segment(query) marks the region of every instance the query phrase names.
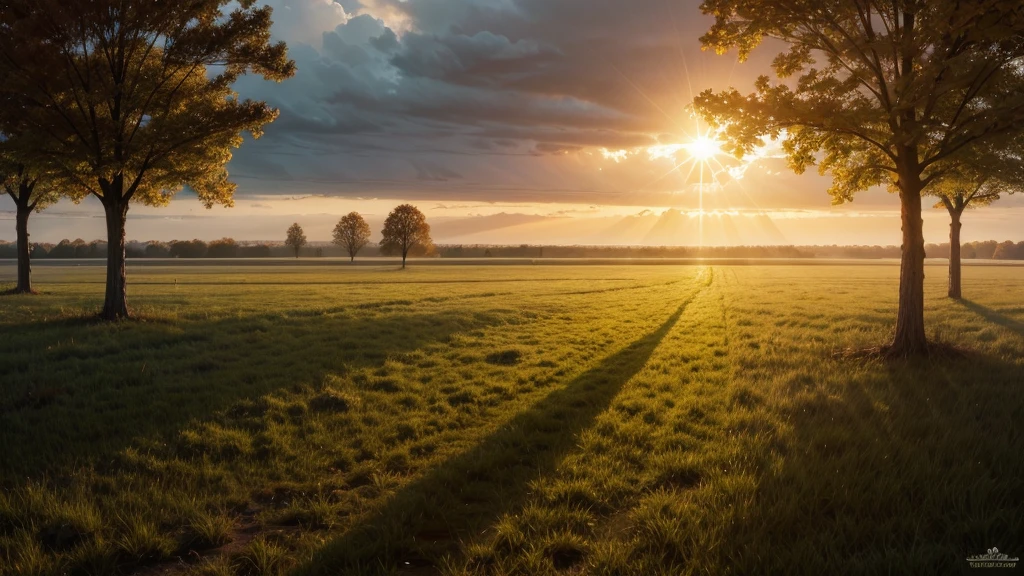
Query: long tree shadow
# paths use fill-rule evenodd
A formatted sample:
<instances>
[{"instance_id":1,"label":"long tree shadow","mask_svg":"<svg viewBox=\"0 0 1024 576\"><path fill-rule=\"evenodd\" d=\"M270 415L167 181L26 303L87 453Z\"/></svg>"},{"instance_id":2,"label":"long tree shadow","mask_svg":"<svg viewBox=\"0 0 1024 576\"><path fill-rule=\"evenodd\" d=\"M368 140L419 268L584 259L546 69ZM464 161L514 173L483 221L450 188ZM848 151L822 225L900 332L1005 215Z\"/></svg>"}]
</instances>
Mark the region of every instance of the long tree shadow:
<instances>
[{"instance_id":1,"label":"long tree shadow","mask_svg":"<svg viewBox=\"0 0 1024 576\"><path fill-rule=\"evenodd\" d=\"M444 342L455 333L475 330L504 322L500 314L456 309L438 313L395 312L382 315L322 315L285 316L273 313L211 320L186 320L178 322L140 322L111 326L78 319L5 326L0 340L0 372L5 378L0 390L0 443L0 481L58 475L86 463L103 461L140 438L163 438L178 433L187 422L205 419L239 401L297 385L318 384L324 373L341 373L361 367L382 365L389 357L413 352L436 342Z\"/></svg>"},{"instance_id":2,"label":"long tree shadow","mask_svg":"<svg viewBox=\"0 0 1024 576\"><path fill-rule=\"evenodd\" d=\"M474 447L431 470L422 478L404 487L372 515L320 549L298 572L309 574L358 574L384 572L403 567L434 568L444 556L457 553L460 541L478 534L503 514L518 507L527 494L530 481L552 470L574 446L577 437L610 403L624 384L643 368L653 352L684 312L688 301L682 304L659 328L608 357L514 418Z\"/></svg>"},{"instance_id":3,"label":"long tree shadow","mask_svg":"<svg viewBox=\"0 0 1024 576\"><path fill-rule=\"evenodd\" d=\"M833 368L844 376L821 386L819 394L780 391L786 400L777 410L792 429L773 449L784 456L780 466L761 472L755 497L743 511L744 521L731 525L723 538L729 545L723 562L735 573L773 573L806 574L846 573L951 574L969 572L965 558L993 547L1018 552L1024 531L1024 463L1019 456L1024 447L1021 423L1024 410L1024 371L1019 361L972 352L961 358L843 366L845 360Z\"/></svg>"},{"instance_id":4,"label":"long tree shadow","mask_svg":"<svg viewBox=\"0 0 1024 576\"><path fill-rule=\"evenodd\" d=\"M1024 323L1016 320L997 311L972 301L968 300L961 300L961 303L968 309L978 315L991 322L1013 331L1024 337Z\"/></svg>"}]
</instances>

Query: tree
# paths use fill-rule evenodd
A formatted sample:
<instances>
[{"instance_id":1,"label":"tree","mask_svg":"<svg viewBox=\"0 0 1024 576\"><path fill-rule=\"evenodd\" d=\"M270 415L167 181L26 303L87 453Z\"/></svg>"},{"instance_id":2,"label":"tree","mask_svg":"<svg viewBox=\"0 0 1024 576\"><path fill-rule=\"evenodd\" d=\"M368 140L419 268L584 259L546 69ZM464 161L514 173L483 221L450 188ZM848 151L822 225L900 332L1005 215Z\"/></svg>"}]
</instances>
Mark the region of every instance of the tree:
<instances>
[{"instance_id":1,"label":"tree","mask_svg":"<svg viewBox=\"0 0 1024 576\"><path fill-rule=\"evenodd\" d=\"M265 103L241 99L230 88L239 76L251 72L278 81L294 74L294 63L288 60L284 43L270 44L271 9L251 1L209 0L190 2L159 2L140 0L10 0L0 12L0 95L26 109L25 124L44 139L38 153L58 175L98 198L105 210L108 242L106 294L101 317L108 319L128 318L125 260L125 223L130 204L164 205L186 184L208 208L215 204L231 205L234 189L225 168L244 131L259 138L263 126L275 119L278 112Z\"/></svg>"},{"instance_id":2,"label":"tree","mask_svg":"<svg viewBox=\"0 0 1024 576\"><path fill-rule=\"evenodd\" d=\"M150 241L144 249L144 256L148 258L165 258L170 256L168 246L162 242L156 241Z\"/></svg>"},{"instance_id":3,"label":"tree","mask_svg":"<svg viewBox=\"0 0 1024 576\"><path fill-rule=\"evenodd\" d=\"M1005 241L998 244L996 249L993 255L993 259L1000 260L1009 260L1016 259L1017 248L1015 243L1011 241Z\"/></svg>"},{"instance_id":4,"label":"tree","mask_svg":"<svg viewBox=\"0 0 1024 576\"><path fill-rule=\"evenodd\" d=\"M45 176L31 171L22 163L9 163L0 161L0 174L3 190L14 202L16 209L17 283L14 293L34 293L31 281L31 248L29 242L28 224L30 215L34 212L42 210L56 201L60 196Z\"/></svg>"},{"instance_id":5,"label":"tree","mask_svg":"<svg viewBox=\"0 0 1024 576\"><path fill-rule=\"evenodd\" d=\"M430 227L426 222L425 216L415 206L404 204L395 208L386 219L382 231L381 252L386 255L402 255L402 269L406 267L407 255L420 253L424 254L430 251L433 245L430 235Z\"/></svg>"},{"instance_id":6,"label":"tree","mask_svg":"<svg viewBox=\"0 0 1024 576\"><path fill-rule=\"evenodd\" d=\"M263 258L270 257L271 253L270 245L260 243L258 244L245 246L241 246L239 252L239 256L243 258Z\"/></svg>"},{"instance_id":7,"label":"tree","mask_svg":"<svg viewBox=\"0 0 1024 576\"><path fill-rule=\"evenodd\" d=\"M855 192L883 184L899 194L903 237L896 333L886 353L899 356L927 352L923 307L924 248L921 193L964 155L987 142L1019 131L1024 124L1024 70L1018 64L1024 53L1024 22L1017 3L1009 0L907 0L884 2L877 0L798 0L783 2L765 0L703 0L702 11L715 17L715 23L701 39L704 47L723 53L735 47L742 61L767 37L780 40L789 47L774 59L774 74L783 79L799 75L795 82L773 84L766 75L757 80L754 93L745 96L733 89L722 92L704 91L695 100L696 109L713 125L720 128L728 149L739 155L752 152L768 137L782 141L791 169L798 173L817 163L820 172L834 176L830 192L836 204L851 200Z\"/></svg>"},{"instance_id":8,"label":"tree","mask_svg":"<svg viewBox=\"0 0 1024 576\"><path fill-rule=\"evenodd\" d=\"M301 248L307 244L307 240L302 228L298 223L294 223L288 228L285 244L293 249L295 253L295 257L298 258Z\"/></svg>"},{"instance_id":9,"label":"tree","mask_svg":"<svg viewBox=\"0 0 1024 576\"><path fill-rule=\"evenodd\" d=\"M57 201L61 195L58 191L61 187L45 166L37 162L37 150L41 143L38 135L33 134L25 122L26 111L19 100L0 93L0 187L13 201L15 205L17 268L17 283L14 293L34 293L31 282L31 251L28 228L29 218L33 212L40 211ZM67 194L76 202L81 200L81 194L73 194L76 189L69 189Z\"/></svg>"},{"instance_id":10,"label":"tree","mask_svg":"<svg viewBox=\"0 0 1024 576\"><path fill-rule=\"evenodd\" d=\"M207 255L208 245L203 241L198 239L194 239L190 241L172 241L169 246L168 255L173 258L203 258Z\"/></svg>"},{"instance_id":11,"label":"tree","mask_svg":"<svg viewBox=\"0 0 1024 576\"><path fill-rule=\"evenodd\" d=\"M206 257L211 258L234 258L238 257L239 251L239 247L237 243L234 239L225 237L219 240L212 241L208 244Z\"/></svg>"},{"instance_id":12,"label":"tree","mask_svg":"<svg viewBox=\"0 0 1024 576\"><path fill-rule=\"evenodd\" d=\"M353 261L358 252L368 243L371 235L371 231L369 226L361 215L356 212L352 212L340 219L333 232L334 243L344 248L350 256L350 261Z\"/></svg>"},{"instance_id":13,"label":"tree","mask_svg":"<svg viewBox=\"0 0 1024 576\"><path fill-rule=\"evenodd\" d=\"M962 285L961 242L962 214L967 209L990 204L999 199L1001 194L1013 194L1023 181L1021 178L1024 173L1020 168L1021 163L1016 161L1017 169L1013 174L1008 171L993 169L992 165L980 162L962 166L957 170L950 171L929 188L929 193L939 197L940 201L935 207L944 206L951 217L950 230L950 246L948 284L948 297L956 299L962 298Z\"/></svg>"},{"instance_id":14,"label":"tree","mask_svg":"<svg viewBox=\"0 0 1024 576\"><path fill-rule=\"evenodd\" d=\"M997 248L997 242L993 240L989 240L974 243L975 257L977 259L992 259L996 248Z\"/></svg>"}]
</instances>

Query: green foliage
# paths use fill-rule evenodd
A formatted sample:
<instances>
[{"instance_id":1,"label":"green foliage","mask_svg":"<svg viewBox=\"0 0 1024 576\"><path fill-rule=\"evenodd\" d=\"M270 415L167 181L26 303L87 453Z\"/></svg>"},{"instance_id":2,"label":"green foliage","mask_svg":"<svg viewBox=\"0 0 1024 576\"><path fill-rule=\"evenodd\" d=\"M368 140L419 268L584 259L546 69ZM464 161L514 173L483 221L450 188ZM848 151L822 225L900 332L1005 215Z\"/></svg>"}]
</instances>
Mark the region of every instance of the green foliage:
<instances>
[{"instance_id":1,"label":"green foliage","mask_svg":"<svg viewBox=\"0 0 1024 576\"><path fill-rule=\"evenodd\" d=\"M232 563L237 576L280 576L288 564L287 550L279 545L264 538L256 538L238 555L234 559Z\"/></svg>"},{"instance_id":2,"label":"green foliage","mask_svg":"<svg viewBox=\"0 0 1024 576\"><path fill-rule=\"evenodd\" d=\"M6 193L14 202L17 207L38 212L55 203L60 197L60 193L51 181L43 174L31 172L24 164L9 165L0 161L0 185Z\"/></svg>"},{"instance_id":3,"label":"green foliage","mask_svg":"<svg viewBox=\"0 0 1024 576\"><path fill-rule=\"evenodd\" d=\"M231 541L231 534L234 524L230 517L222 513L197 510L189 520L184 539L187 546L193 550L202 550L219 547Z\"/></svg>"},{"instance_id":4,"label":"green foliage","mask_svg":"<svg viewBox=\"0 0 1024 576\"><path fill-rule=\"evenodd\" d=\"M45 0L14 1L0 23L0 52L4 57L0 70L4 97L23 103L33 111L25 120L28 128L46 136L35 152L61 177L96 195L107 204L121 205L129 201L162 206L181 185L189 185L206 205L231 204L232 188L224 168L230 157L230 149L241 144L240 132L248 131L255 137L278 113L261 102L242 100L229 87L241 75L251 71L276 81L292 76L295 64L287 60L284 44L269 44L270 8L244 3L231 9L227 0L193 3L113 2L68 3Z\"/></svg>"},{"instance_id":5,"label":"green foliage","mask_svg":"<svg viewBox=\"0 0 1024 576\"><path fill-rule=\"evenodd\" d=\"M780 139L790 166L798 174L817 163L819 172L834 177L829 192L835 204L851 201L857 192L882 184L900 194L903 262L900 278L900 299L894 336L887 353L899 356L927 353L924 312L924 244L921 195L934 183L950 175L1024 130L1024 46L1024 23L1018 3L1009 0L884 2L877 0L825 0L782 2L767 0L704 0L700 8L716 20L702 39L703 46L721 53L737 48L741 61L766 38L778 39L786 48L774 61L775 75L786 81L774 83L766 76L758 77L753 94L744 95L735 89L702 92L694 101L699 113L722 132L727 148L739 156L752 153L764 138Z\"/></svg>"},{"instance_id":6,"label":"green foliage","mask_svg":"<svg viewBox=\"0 0 1024 576\"><path fill-rule=\"evenodd\" d=\"M382 255L400 255L403 260L403 267L407 255L425 255L431 253L434 249L430 234L430 227L421 211L409 204L404 204L395 208L385 220L380 247Z\"/></svg>"},{"instance_id":7,"label":"green foliage","mask_svg":"<svg viewBox=\"0 0 1024 576\"><path fill-rule=\"evenodd\" d=\"M264 102L241 99L231 86L242 74L255 73L272 80L282 80L294 74L294 63L288 60L284 43L270 44L271 8L248 1L214 0L196 2L17 0L5 3L0 20L0 104L26 113L19 121L20 134L33 134L33 146L26 147L29 164L77 195L93 194L105 208L110 255L103 318L111 320L127 317L124 226L130 203L164 206L177 191L187 185L205 206L232 205L235 185L228 180L227 164L245 132L258 139L264 126L279 114Z\"/></svg>"},{"instance_id":8,"label":"green foliage","mask_svg":"<svg viewBox=\"0 0 1024 576\"><path fill-rule=\"evenodd\" d=\"M857 191L883 183L913 194L983 148L1024 129L1024 71L1016 64L1024 54L1024 46L1017 40L1024 29L1017 4L1004 0L965 2L942 0L917 3L833 0L822 2L773 2L762 0L704 0L701 10L715 17L715 23L702 40L705 47L723 53L736 47L741 61L766 38L780 39L788 48L775 59L775 74L781 78L797 77L790 82L773 84L766 75L758 80L753 94L745 96L734 89L723 92L704 91L695 101L698 110L713 124L722 127L730 149L737 154L751 153L763 137L784 138L783 145L792 169L798 173L817 163L820 172L833 174L833 185L829 191L836 203L848 202Z\"/></svg>"},{"instance_id":9,"label":"green foliage","mask_svg":"<svg viewBox=\"0 0 1024 576\"><path fill-rule=\"evenodd\" d=\"M340 219L333 232L333 242L338 245L343 247L353 260L357 254L369 241L371 234L369 226L360 214L356 212L351 212Z\"/></svg>"}]
</instances>

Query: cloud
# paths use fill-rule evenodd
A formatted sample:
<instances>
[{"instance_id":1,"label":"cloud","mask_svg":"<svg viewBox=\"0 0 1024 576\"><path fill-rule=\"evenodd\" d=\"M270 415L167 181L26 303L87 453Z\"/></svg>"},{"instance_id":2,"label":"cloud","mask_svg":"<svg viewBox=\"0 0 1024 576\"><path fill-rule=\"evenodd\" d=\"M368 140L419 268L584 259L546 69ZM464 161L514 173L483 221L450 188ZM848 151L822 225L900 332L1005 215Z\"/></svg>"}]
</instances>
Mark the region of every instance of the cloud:
<instances>
[{"instance_id":1,"label":"cloud","mask_svg":"<svg viewBox=\"0 0 1024 576\"><path fill-rule=\"evenodd\" d=\"M294 43L303 42L318 47L322 32L333 29L349 20L349 14L346 10L344 4L331 0L275 0L261 3L274 7L273 18L274 22L273 33L275 38ZM357 7L358 3L350 5L350 10Z\"/></svg>"},{"instance_id":2,"label":"cloud","mask_svg":"<svg viewBox=\"0 0 1024 576\"><path fill-rule=\"evenodd\" d=\"M426 194L420 183L459 181L462 186L444 193L451 197L513 200L521 190L572 190L576 197L594 191L587 201L640 188L649 178L643 169L600 174L599 165L578 155L593 148L621 149L649 146L685 133L692 121L684 110L691 97L683 69L704 59L693 37L705 25L693 1L669 5L660 0L638 0L626 10L617 2L510 0L347 0L265 0L275 8L274 36L286 40L299 69L296 77L278 85L247 76L236 85L241 96L264 99L282 111L260 141L245 143L230 167L233 173L252 176L240 193L275 193L273 182L291 179L313 192L317 180L340 185L323 193L364 194L386 189ZM659 185L664 192L678 185L666 181Z\"/></svg>"},{"instance_id":3,"label":"cloud","mask_svg":"<svg viewBox=\"0 0 1024 576\"><path fill-rule=\"evenodd\" d=\"M261 140L245 142L228 168L240 183L239 194L315 194L344 197L380 197L442 201L567 202L691 208L703 196L693 190L703 175L679 164L685 154L652 160L644 151L654 146L677 147L695 136L701 128L688 109L694 95L705 88L749 87L775 54L755 52L749 63L737 66L735 58L700 51L699 39L712 20L699 12L699 0L633 0L627 4L613 0L261 0L275 7L273 37L286 40L299 69L295 77L279 84L244 76L236 87L242 97L264 99L282 111ZM703 200L719 208L828 208L827 179L811 173L797 178L786 168L776 142L756 163L738 172L735 163L724 158L713 196L704 193ZM858 196L857 204L892 206L894 200L882 191ZM605 159L602 150L616 155Z\"/></svg>"},{"instance_id":4,"label":"cloud","mask_svg":"<svg viewBox=\"0 0 1024 576\"><path fill-rule=\"evenodd\" d=\"M417 173L416 180L427 181L446 182L452 179L461 179L462 175L447 168L439 165L412 161L411 163Z\"/></svg>"}]
</instances>

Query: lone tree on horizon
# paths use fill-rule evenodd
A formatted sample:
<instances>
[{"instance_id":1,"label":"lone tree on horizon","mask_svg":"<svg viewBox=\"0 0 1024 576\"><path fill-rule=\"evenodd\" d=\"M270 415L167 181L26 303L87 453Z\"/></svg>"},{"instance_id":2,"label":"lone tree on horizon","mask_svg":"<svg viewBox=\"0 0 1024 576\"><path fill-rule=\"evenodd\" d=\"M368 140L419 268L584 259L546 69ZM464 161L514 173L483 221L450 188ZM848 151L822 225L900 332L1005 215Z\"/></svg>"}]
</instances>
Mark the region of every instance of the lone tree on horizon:
<instances>
[{"instance_id":1,"label":"lone tree on horizon","mask_svg":"<svg viewBox=\"0 0 1024 576\"><path fill-rule=\"evenodd\" d=\"M294 75L294 63L288 60L284 43L270 44L271 8L248 1L159 2L135 0L66 1L62 0L10 0L0 12L0 96L5 103L13 101L26 110L25 125L44 140L37 153L60 179L97 197L104 208L108 240L106 290L102 319L128 318L125 225L131 203L163 206L186 184L208 208L216 204L233 205L234 186L225 170L233 149L242 144L242 131L258 137L279 112L262 102L241 99L231 88L239 77L250 72L277 82Z\"/></svg>"},{"instance_id":2,"label":"lone tree on horizon","mask_svg":"<svg viewBox=\"0 0 1024 576\"><path fill-rule=\"evenodd\" d=\"M307 239L301 226L297 223L293 223L288 229L285 244L293 249L295 253L295 258L299 258L300 249L307 244Z\"/></svg>"},{"instance_id":3,"label":"lone tree on horizon","mask_svg":"<svg viewBox=\"0 0 1024 576\"><path fill-rule=\"evenodd\" d=\"M736 155L750 154L767 138L780 139L791 168L798 174L817 163L820 174L831 173L834 182L829 191L835 204L851 201L856 192L881 185L899 194L903 237L898 309L895 334L885 353L895 357L928 352L924 321L924 249L922 195L929 186L976 149L1024 128L1024 69L1019 64L1024 54L1024 19L1017 1L1003 0L968 2L945 0L882 2L875 0L820 0L813 2L779 2L768 0L704 0L700 9L716 21L701 39L703 47L722 54L735 47L742 62L765 38L777 39L789 47L773 60L774 74L783 79L799 76L795 82L775 83L761 75L752 94L744 95L735 89L719 92L705 90L695 100L696 109L726 138L726 147Z\"/></svg>"},{"instance_id":4,"label":"lone tree on horizon","mask_svg":"<svg viewBox=\"0 0 1024 576\"><path fill-rule=\"evenodd\" d=\"M363 217L357 212L351 212L340 219L333 231L333 242L338 245L344 248L350 257L350 262L354 262L354 259L357 254L369 241L371 234L370 228Z\"/></svg>"},{"instance_id":5,"label":"lone tree on horizon","mask_svg":"<svg viewBox=\"0 0 1024 576\"><path fill-rule=\"evenodd\" d=\"M430 235L430 228L422 212L410 204L404 204L395 208L385 220L380 247L383 255L400 255L402 259L402 269L405 269L407 256L411 254L426 254L434 247Z\"/></svg>"}]
</instances>

